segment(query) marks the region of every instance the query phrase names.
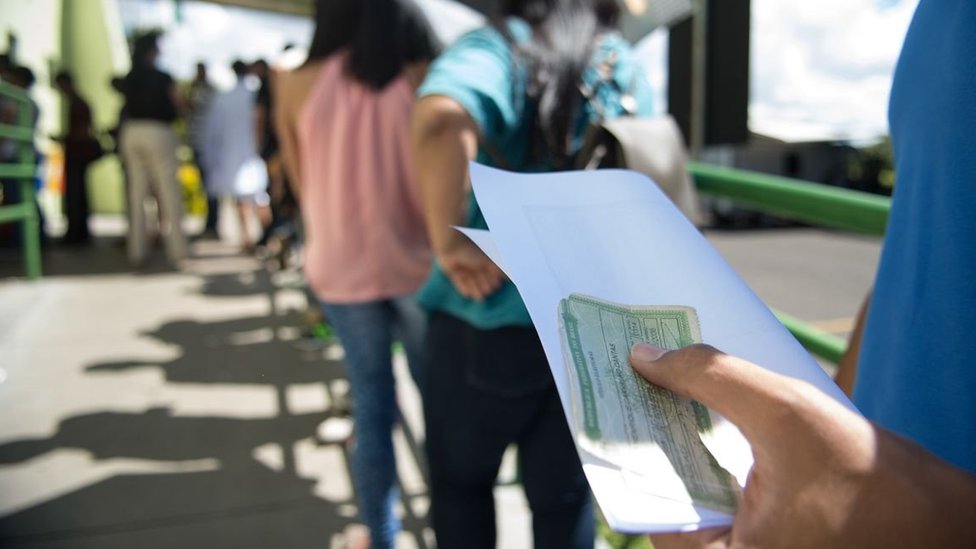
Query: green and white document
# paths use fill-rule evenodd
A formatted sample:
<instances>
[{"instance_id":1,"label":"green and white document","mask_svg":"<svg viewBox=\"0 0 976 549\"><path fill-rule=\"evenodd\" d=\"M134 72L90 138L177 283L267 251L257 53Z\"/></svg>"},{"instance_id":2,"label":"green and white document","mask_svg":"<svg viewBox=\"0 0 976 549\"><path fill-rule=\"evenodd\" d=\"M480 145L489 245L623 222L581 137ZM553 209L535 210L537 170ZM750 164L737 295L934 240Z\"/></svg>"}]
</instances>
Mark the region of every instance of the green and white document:
<instances>
[{"instance_id":1,"label":"green and white document","mask_svg":"<svg viewBox=\"0 0 976 549\"><path fill-rule=\"evenodd\" d=\"M632 343L644 340L672 350L699 340L776 372L807 381L842 404L853 406L820 367L698 231L648 177L621 169L537 174L515 174L471 163L470 171L473 190L490 231L460 229L506 272L520 293L543 347L590 487L609 525L615 530L636 533L675 532L730 525L741 485L746 482L753 460L750 445L733 424L695 404L646 383L631 371L628 358Z\"/></svg>"},{"instance_id":2,"label":"green and white document","mask_svg":"<svg viewBox=\"0 0 976 549\"><path fill-rule=\"evenodd\" d=\"M700 433L708 435L712 428L708 410L697 402L682 398L670 391L649 383L634 372L628 362L629 349L637 342L647 342L668 350L675 350L702 341L696 313L692 308L676 306L625 306L578 294L574 294L560 301L558 314L565 364L570 367L569 384L571 388L572 416L570 424L578 445L590 453L635 475L657 478L654 490L658 496L702 505L734 513L739 487L734 478L717 462L701 439Z\"/></svg>"}]
</instances>

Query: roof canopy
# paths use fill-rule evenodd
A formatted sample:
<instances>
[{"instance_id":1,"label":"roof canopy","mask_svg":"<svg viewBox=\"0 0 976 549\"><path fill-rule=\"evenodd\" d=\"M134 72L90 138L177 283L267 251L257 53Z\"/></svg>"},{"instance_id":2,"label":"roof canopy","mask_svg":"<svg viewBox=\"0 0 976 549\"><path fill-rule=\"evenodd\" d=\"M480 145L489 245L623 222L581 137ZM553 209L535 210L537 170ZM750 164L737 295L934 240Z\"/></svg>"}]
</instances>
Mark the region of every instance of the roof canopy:
<instances>
[{"instance_id":1,"label":"roof canopy","mask_svg":"<svg viewBox=\"0 0 976 549\"><path fill-rule=\"evenodd\" d=\"M313 11L315 0L202 0L214 3L229 5L275 12L285 13L299 15L311 15ZM473 8L480 12L485 13L492 9L495 4L495 0L454 0Z\"/></svg>"},{"instance_id":2,"label":"roof canopy","mask_svg":"<svg viewBox=\"0 0 976 549\"><path fill-rule=\"evenodd\" d=\"M670 26L690 16L693 11L692 0L672 0L665 2L647 0L622 0L623 16L620 24L623 36L634 43L655 28L661 26ZM214 3L237 6L268 11L311 16L314 8L315 0L202 0ZM441 0L449 2L453 1L467 6L483 14L494 13L498 0Z\"/></svg>"}]
</instances>

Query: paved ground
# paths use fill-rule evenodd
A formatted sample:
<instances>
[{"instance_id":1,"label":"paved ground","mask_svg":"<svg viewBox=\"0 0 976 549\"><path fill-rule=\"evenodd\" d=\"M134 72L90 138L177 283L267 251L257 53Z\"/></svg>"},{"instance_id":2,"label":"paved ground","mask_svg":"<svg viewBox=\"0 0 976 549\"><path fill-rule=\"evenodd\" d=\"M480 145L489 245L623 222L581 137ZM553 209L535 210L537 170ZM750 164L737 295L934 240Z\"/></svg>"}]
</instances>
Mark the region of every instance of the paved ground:
<instances>
[{"instance_id":1,"label":"paved ground","mask_svg":"<svg viewBox=\"0 0 976 549\"><path fill-rule=\"evenodd\" d=\"M134 273L125 262L120 238L109 236L83 251L50 247L45 253L45 278L33 283L15 279L22 273L18 254L0 252L0 459L0 546L15 548L284 548L341 547L343 530L355 517L346 448L342 443L322 443L315 430L346 394L341 348L300 338L306 300L296 272L275 272L256 259L238 254L236 245L210 241L195 242L193 257L182 273L171 270L158 253L145 270ZM406 548L433 546L426 518L428 505L417 445L423 439L419 400L402 359L398 356L399 399L407 420L396 436L403 496L401 507L405 529L397 545ZM497 490L502 547L528 547L529 518L519 489L504 480L514 477L510 459ZM119 234L123 226L115 219L100 219L101 234Z\"/></svg>"},{"instance_id":2,"label":"paved ground","mask_svg":"<svg viewBox=\"0 0 976 549\"><path fill-rule=\"evenodd\" d=\"M340 347L312 347L299 337L304 299L295 273L270 271L254 259L236 254L234 246L213 242L197 242L194 258L183 273L169 271L161 260L138 274L128 269L116 240L104 239L87 251L49 250L45 258L46 278L34 284L14 279L20 268L16 255L0 254L0 413L0 546L22 548L299 548L339 546L341 531L355 516L344 445L318 442L315 430L344 392ZM872 277L878 253L878 241L807 229L781 229L750 232L708 232L708 237L768 304L839 333L845 332ZM400 383L400 400L408 421L396 438L404 482L402 547L430 547L431 539L425 524L427 501L415 443L422 438L416 393L409 383ZM498 488L502 535L501 547L528 547L528 518L518 489L505 485Z\"/></svg>"},{"instance_id":3,"label":"paved ground","mask_svg":"<svg viewBox=\"0 0 976 549\"><path fill-rule=\"evenodd\" d=\"M765 303L774 308L809 322L829 332L839 335L846 335L863 300L873 281L880 252L880 238L802 227L775 229L727 231L708 230L705 235Z\"/></svg>"}]
</instances>

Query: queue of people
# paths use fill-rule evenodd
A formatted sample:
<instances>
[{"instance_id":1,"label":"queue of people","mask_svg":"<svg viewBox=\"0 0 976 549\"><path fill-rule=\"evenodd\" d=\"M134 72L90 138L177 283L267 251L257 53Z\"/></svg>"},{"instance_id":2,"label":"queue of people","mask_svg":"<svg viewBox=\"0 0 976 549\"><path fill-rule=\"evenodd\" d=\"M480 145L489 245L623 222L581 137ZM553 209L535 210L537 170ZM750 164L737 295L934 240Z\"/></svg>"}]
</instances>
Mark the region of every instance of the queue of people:
<instances>
[{"instance_id":1,"label":"queue of people","mask_svg":"<svg viewBox=\"0 0 976 549\"><path fill-rule=\"evenodd\" d=\"M410 0L317 0L314 36L304 64L292 70L268 73L266 64L256 66L264 88L252 91L242 80L252 69L235 63L239 83L231 92L215 93L200 68L187 109L170 76L154 67L158 50L154 34L135 44L132 70L119 86L126 98L126 117L120 140L128 181L130 220L129 259L138 264L146 258L144 199L151 188L160 204L168 258L177 262L185 255L172 120L190 112L191 143L211 196L233 195L244 226L247 207L266 207L268 182L297 203L304 236L303 274L344 349L356 430L351 446L353 480L363 529L349 547L392 548L400 525L394 509L398 479L391 432L399 419L390 345L400 340L424 403L432 525L440 548L496 546L493 487L505 448L518 446L523 487L531 510L535 548L592 548L596 531L590 493L542 349L517 290L496 265L451 226L487 227L467 182L469 160L515 171L551 171L570 167L588 121L651 112L650 91L627 43L615 32L620 8L616 0L512 0L502 3L496 19L442 49ZM976 246L971 177L976 171L976 143L969 123L976 119L975 5L965 0L921 0L898 64L890 111L899 180L875 292L841 378L866 417L858 416L801 383L701 345L670 353L646 344L634 347L629 361L641 376L712 407L738 425L753 445L756 462L732 528L656 537L655 547L875 547L888 546L951 547L976 545L976 376L973 367L976 290L969 277ZM68 78L62 82L81 136L87 119ZM600 88L593 78L614 83Z\"/></svg>"},{"instance_id":2,"label":"queue of people","mask_svg":"<svg viewBox=\"0 0 976 549\"><path fill-rule=\"evenodd\" d=\"M154 31L135 36L132 45L131 70L123 76L112 78L111 88L120 95L123 104L116 127L105 132L111 137L122 168L129 229L125 239L128 259L136 269L146 264L154 241L150 236L155 227L170 265L177 268L188 253L190 236L216 238L220 197L229 196L237 202L241 220L242 248L249 253L255 250L246 227L249 213L259 219L264 244L272 220L267 189L271 173L278 174L279 190L283 185L273 126L270 121L270 82L267 65L262 59L250 65L238 60L233 67L240 81L231 91L219 92L208 80L205 64L198 63L196 77L185 92L170 75L158 67L160 33ZM64 133L50 137L62 147L64 162L62 207L66 228L58 243L67 246L83 246L91 243L88 168L108 151L93 121L92 108L75 83L74 74L62 69L52 79L52 86L64 95ZM184 195L178 176L180 139L174 123L186 119L186 139L207 193L207 218L201 235L189 235L184 228ZM0 71L0 80L29 92L35 80L30 68L12 64L5 53ZM2 100L2 121L7 124L17 124L17 102ZM19 148L11 139L2 139L3 161L17 162ZM19 185L4 181L3 204L19 201ZM260 72L260 67L265 68L259 89L251 89L244 81ZM149 197L154 200L158 219L147 219ZM40 113L36 104L29 102L35 126ZM279 192L280 201L288 202L288 191ZM277 225L285 225L290 220L282 218Z\"/></svg>"},{"instance_id":3,"label":"queue of people","mask_svg":"<svg viewBox=\"0 0 976 549\"><path fill-rule=\"evenodd\" d=\"M207 196L206 222L201 236L216 239L221 199L227 197L234 200L238 216L238 229L242 251L252 253L255 249L249 221L256 216L263 232L271 220L268 191L268 166L260 154L269 133L267 124L257 117L265 109L260 102L262 91L253 89L248 79L256 67L237 59L231 66L237 81L230 90L219 91L209 82L205 65L200 62L187 94L180 93L168 75L155 68L158 35L151 33L137 39L133 54L133 70L122 83L126 119L120 137L122 157L128 184L130 228L129 235L129 256L134 265L144 262L144 201L146 197L142 175L151 173L160 214L160 226L165 238L168 259L176 266L186 254L186 238L182 226L182 200L176 176L177 162L175 136L171 135L173 119L184 116L187 121L187 138ZM147 119L165 124L165 140L143 148L140 153L156 155L154 164L139 158L140 151L126 145L128 135L138 135L147 118L143 113L149 100L154 106ZM140 89L137 83L146 79L139 67L150 67L155 93ZM152 53L145 57L142 48L149 48Z\"/></svg>"}]
</instances>

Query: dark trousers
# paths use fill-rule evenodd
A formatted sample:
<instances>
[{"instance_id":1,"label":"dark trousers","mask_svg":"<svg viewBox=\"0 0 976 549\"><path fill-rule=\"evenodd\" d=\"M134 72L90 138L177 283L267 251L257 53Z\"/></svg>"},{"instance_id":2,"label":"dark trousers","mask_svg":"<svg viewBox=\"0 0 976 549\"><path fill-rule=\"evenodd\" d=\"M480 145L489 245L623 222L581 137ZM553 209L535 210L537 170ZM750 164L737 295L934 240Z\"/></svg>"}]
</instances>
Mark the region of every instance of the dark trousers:
<instances>
[{"instance_id":1,"label":"dark trousers","mask_svg":"<svg viewBox=\"0 0 976 549\"><path fill-rule=\"evenodd\" d=\"M210 183L205 172L203 154L199 147L193 147L193 157L201 178L201 182L207 194L207 210L204 231L211 232L216 232L218 226L219 202L219 198L215 196L211 195L208 183Z\"/></svg>"},{"instance_id":2,"label":"dark trousers","mask_svg":"<svg viewBox=\"0 0 976 549\"><path fill-rule=\"evenodd\" d=\"M205 231L216 231L218 226L219 201L218 197L208 196L207 199L207 211L205 225Z\"/></svg>"},{"instance_id":3,"label":"dark trousers","mask_svg":"<svg viewBox=\"0 0 976 549\"><path fill-rule=\"evenodd\" d=\"M67 229L63 239L68 243L83 243L88 241L90 237L88 222L89 214L89 206L86 185L86 174L90 162L68 156L65 161L65 182L64 209L67 220Z\"/></svg>"},{"instance_id":4,"label":"dark trousers","mask_svg":"<svg viewBox=\"0 0 976 549\"><path fill-rule=\"evenodd\" d=\"M455 317L436 312L429 317L425 406L433 526L440 549L469 548L493 549L497 540L493 489L504 451L511 444L517 444L523 489L532 512L535 549L592 548L594 540L594 520L590 494L540 342L532 328L510 327L482 331Z\"/></svg>"}]
</instances>

